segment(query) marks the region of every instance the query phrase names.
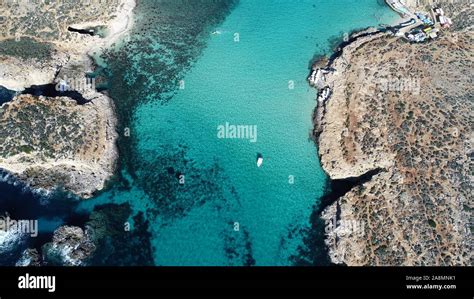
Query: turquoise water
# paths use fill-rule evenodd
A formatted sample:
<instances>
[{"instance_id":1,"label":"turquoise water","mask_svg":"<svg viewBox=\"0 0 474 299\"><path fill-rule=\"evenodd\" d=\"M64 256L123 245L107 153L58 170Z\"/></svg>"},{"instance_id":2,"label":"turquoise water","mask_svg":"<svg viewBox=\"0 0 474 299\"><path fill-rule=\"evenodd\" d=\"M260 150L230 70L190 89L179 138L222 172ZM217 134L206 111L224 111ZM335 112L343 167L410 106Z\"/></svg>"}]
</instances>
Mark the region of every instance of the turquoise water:
<instances>
[{"instance_id":1,"label":"turquoise water","mask_svg":"<svg viewBox=\"0 0 474 299\"><path fill-rule=\"evenodd\" d=\"M133 111L131 130L134 143L130 154L134 164L133 175L128 175L126 168L122 170L130 188L113 188L94 199L83 203L81 209L91 209L95 204L110 202L116 203L129 202L135 211L145 211L150 225L154 262L159 265L289 265L305 245L303 239L311 225L310 215L323 193L327 178L319 164L316 146L310 139L312 110L315 106L316 91L308 86L306 79L311 58L315 55L329 53L331 40L355 29L391 22L398 17L385 6L375 0L352 0L256 1L246 0L239 3L222 22L213 27L205 28L202 35L207 45L185 71L179 72L176 79L183 80L180 87L173 90L167 104L157 99L162 91L151 69L141 91L152 99L138 103ZM133 55L134 67L123 76L129 80L144 69L140 64L147 60L163 60L162 68L177 63L176 54L161 39L153 37L151 53ZM246 139L218 139L218 126L227 123L238 125L251 125L257 128L256 143ZM261 153L265 159L261 168L256 167L256 153ZM209 34L217 30L221 34Z\"/></svg>"}]
</instances>

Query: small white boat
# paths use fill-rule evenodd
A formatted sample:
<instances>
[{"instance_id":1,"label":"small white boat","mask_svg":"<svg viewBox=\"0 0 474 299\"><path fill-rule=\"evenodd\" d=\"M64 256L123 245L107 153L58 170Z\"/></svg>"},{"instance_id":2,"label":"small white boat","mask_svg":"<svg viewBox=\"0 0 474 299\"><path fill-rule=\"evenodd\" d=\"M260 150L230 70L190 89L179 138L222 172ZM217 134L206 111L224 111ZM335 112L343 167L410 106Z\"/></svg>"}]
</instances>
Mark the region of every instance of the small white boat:
<instances>
[{"instance_id":1,"label":"small white boat","mask_svg":"<svg viewBox=\"0 0 474 299\"><path fill-rule=\"evenodd\" d=\"M256 164L257 162L257 167L261 167L261 166L263 163L263 158L262 154L258 153L257 155L257 159Z\"/></svg>"},{"instance_id":2,"label":"small white boat","mask_svg":"<svg viewBox=\"0 0 474 299\"><path fill-rule=\"evenodd\" d=\"M212 35L217 35L221 34L221 31L216 30L216 31L211 32Z\"/></svg>"}]
</instances>

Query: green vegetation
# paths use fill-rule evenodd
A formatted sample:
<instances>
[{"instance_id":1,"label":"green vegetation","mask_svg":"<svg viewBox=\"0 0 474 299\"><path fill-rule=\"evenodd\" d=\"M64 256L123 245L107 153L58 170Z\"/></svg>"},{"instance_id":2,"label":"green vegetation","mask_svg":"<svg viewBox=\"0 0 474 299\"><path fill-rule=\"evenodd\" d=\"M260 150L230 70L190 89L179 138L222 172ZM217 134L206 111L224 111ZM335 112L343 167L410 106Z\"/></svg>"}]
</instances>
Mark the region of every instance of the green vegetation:
<instances>
[{"instance_id":1,"label":"green vegetation","mask_svg":"<svg viewBox=\"0 0 474 299\"><path fill-rule=\"evenodd\" d=\"M23 152L29 154L34 150L33 147L32 147L28 145L21 145L23 146L19 146L18 149L19 152Z\"/></svg>"},{"instance_id":2,"label":"green vegetation","mask_svg":"<svg viewBox=\"0 0 474 299\"><path fill-rule=\"evenodd\" d=\"M5 107L0 113L0 141L0 157L7 157L16 155L22 153L30 154L36 151L41 153L42 156L51 158L57 156L67 156L69 153L76 152L76 145L87 144L86 139L88 135L83 133L77 111L70 111L66 102L59 102L59 100L47 102L42 102L36 99L34 102L18 101ZM64 141L73 141L76 143L64 142Z\"/></svg>"},{"instance_id":3,"label":"green vegetation","mask_svg":"<svg viewBox=\"0 0 474 299\"><path fill-rule=\"evenodd\" d=\"M12 56L24 59L36 59L40 61L43 61L51 58L52 49L52 45L48 43L42 43L38 42L33 39L29 38L21 38L17 41L14 39L6 40L0 42L0 55Z\"/></svg>"}]
</instances>

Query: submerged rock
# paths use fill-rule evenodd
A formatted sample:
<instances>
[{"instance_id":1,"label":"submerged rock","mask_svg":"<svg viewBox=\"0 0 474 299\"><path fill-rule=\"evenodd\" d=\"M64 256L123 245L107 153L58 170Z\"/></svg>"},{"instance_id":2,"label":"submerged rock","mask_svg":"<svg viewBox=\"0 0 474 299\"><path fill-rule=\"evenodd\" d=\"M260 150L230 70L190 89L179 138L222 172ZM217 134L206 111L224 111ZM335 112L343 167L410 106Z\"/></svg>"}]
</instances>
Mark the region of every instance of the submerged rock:
<instances>
[{"instance_id":1,"label":"submerged rock","mask_svg":"<svg viewBox=\"0 0 474 299\"><path fill-rule=\"evenodd\" d=\"M141 211L134 216L129 204L107 204L95 207L86 226L96 247L94 254L88 262L90 265L119 266L150 266L154 264L152 253L151 240L151 235L149 231L149 224Z\"/></svg>"}]
</instances>

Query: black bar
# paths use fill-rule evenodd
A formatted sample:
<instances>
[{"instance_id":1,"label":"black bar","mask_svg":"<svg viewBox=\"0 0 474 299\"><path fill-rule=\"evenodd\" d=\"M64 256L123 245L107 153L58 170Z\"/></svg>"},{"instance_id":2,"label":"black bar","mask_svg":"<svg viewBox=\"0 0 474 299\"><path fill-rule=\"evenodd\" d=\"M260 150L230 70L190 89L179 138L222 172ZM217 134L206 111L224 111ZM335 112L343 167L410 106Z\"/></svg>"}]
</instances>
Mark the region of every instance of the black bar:
<instances>
[{"instance_id":1,"label":"black bar","mask_svg":"<svg viewBox=\"0 0 474 299\"><path fill-rule=\"evenodd\" d=\"M38 268L0 267L0 298L8 298L38 295L54 297L82 298L105 297L121 297L138 298L153 294L172 294L176 296L196 297L201 296L223 298L227 295L240 296L258 295L260 297L277 295L292 298L297 298L309 294L339 298L420 298L425 295L434 298L462 298L461 294L471 294L466 298L472 298L473 286L470 279L473 275L472 267L287 267L283 268L269 267L242 267L238 268L218 267L78 267L46 267ZM56 280L56 291L50 294L46 289L18 289L19 276L27 274L37 276L54 275ZM455 285L456 289L432 290L434 289L408 290L406 284L427 284ZM408 281L406 277L429 277L430 281ZM430 280L435 276L454 276L455 280Z\"/></svg>"}]
</instances>

